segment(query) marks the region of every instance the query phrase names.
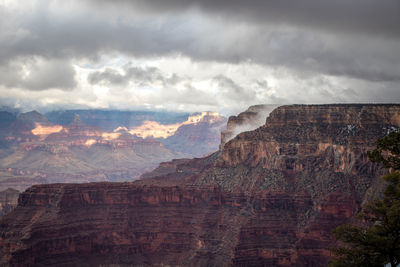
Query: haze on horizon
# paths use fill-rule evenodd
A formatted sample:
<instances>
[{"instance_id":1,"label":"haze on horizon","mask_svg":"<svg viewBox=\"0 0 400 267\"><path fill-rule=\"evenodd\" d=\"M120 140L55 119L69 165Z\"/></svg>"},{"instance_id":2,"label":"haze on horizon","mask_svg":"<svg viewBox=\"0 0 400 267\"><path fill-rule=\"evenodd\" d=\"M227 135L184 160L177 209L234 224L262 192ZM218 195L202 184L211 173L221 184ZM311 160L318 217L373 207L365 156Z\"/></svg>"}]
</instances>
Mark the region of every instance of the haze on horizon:
<instances>
[{"instance_id":1,"label":"haze on horizon","mask_svg":"<svg viewBox=\"0 0 400 267\"><path fill-rule=\"evenodd\" d=\"M319 103L355 103L359 102L388 103L400 103L400 2L396 0L342 0L332 1L310 0L293 1L285 0L231 0L88 0L78 1L40 0L24 1L0 0L0 105L19 108L23 110L65 108L160 109L190 111L212 110L226 115L239 112L254 104Z\"/></svg>"}]
</instances>

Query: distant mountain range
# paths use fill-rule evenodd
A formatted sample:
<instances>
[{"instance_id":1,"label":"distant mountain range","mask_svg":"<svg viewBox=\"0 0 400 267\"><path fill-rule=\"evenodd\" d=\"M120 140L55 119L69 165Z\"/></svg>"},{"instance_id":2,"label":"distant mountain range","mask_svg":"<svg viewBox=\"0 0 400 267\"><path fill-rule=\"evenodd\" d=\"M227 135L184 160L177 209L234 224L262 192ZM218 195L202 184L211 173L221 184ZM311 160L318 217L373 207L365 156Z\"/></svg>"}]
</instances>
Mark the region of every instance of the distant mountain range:
<instances>
[{"instance_id":1,"label":"distant mountain range","mask_svg":"<svg viewBox=\"0 0 400 267\"><path fill-rule=\"evenodd\" d=\"M136 179L144 172L152 170L161 162L177 158L190 158L202 156L217 151L220 140L220 133L225 127L227 119L216 113L204 112L190 115L182 113L170 112L82 110L72 111L64 111L51 112L43 115L36 111L18 114L6 111L0 111L0 190L4 190L10 187L21 190L38 183L73 182L106 181L131 181Z\"/></svg>"}]
</instances>

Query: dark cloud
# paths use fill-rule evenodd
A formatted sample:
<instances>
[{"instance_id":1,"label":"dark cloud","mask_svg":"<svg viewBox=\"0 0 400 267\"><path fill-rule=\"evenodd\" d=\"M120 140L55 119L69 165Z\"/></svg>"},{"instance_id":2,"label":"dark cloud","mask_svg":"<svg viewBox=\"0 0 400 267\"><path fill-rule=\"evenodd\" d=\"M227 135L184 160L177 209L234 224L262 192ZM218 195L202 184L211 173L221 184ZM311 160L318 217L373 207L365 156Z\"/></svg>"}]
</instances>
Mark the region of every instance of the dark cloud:
<instances>
[{"instance_id":1,"label":"dark cloud","mask_svg":"<svg viewBox=\"0 0 400 267\"><path fill-rule=\"evenodd\" d=\"M188 56L196 61L200 60L239 63L249 61L264 65L284 67L297 70L299 75L313 75L319 73L336 76L345 76L374 81L398 81L400 77L400 40L396 34L400 30L399 1L387 0L319 1L315 0L299 1L223 1L189 1L170 0L156 1L124 0L110 1L103 0L107 5L102 7L96 2L96 8L90 9L83 8L77 13L60 16L45 8L46 0L30 13L19 16L19 23L5 28L0 34L0 64L21 57L39 56L49 58L74 59L86 58L97 59L104 54L117 52L136 57L152 57L175 54ZM241 15L263 22L273 22L261 25L247 20L245 22L235 21L229 16L212 16L216 13ZM380 28L373 33L382 34L387 33L392 37L384 38L361 34L353 25L365 26L366 29ZM171 15L167 11L182 11L194 6L206 12L200 14L193 11ZM160 13L154 16L139 16L141 8L154 10ZM119 17L103 9L108 5L112 5L124 14ZM126 17L129 12L125 10L121 11L118 4L135 6L131 17ZM103 73L116 82L126 80L117 73ZM318 27L326 24L336 26L339 31L331 31L330 27L313 30L308 24ZM16 19L6 13L0 20L0 25L7 25L6 21ZM350 35L339 30L352 31ZM91 10L98 11L91 14Z\"/></svg>"},{"instance_id":2,"label":"dark cloud","mask_svg":"<svg viewBox=\"0 0 400 267\"><path fill-rule=\"evenodd\" d=\"M256 99L254 91L249 89L250 88L246 89L237 84L231 79L223 75L218 75L213 78L213 82L217 85L216 86L222 97L235 103L242 102L249 102L252 100Z\"/></svg>"},{"instance_id":3,"label":"dark cloud","mask_svg":"<svg viewBox=\"0 0 400 267\"><path fill-rule=\"evenodd\" d=\"M8 9L0 4L0 93L12 99L23 96L26 89L33 91L43 99L47 89L55 88L62 89L64 93L73 88L86 92L78 102L94 105L107 106L108 101L132 101L161 104L165 101L176 107L179 103L194 105L198 101L207 106L246 106L264 101L269 103L359 101L400 101L400 8L398 0L338 0L334 1L312 0L291 1L287 0L212 0L89 0L83 1L33 0L28 3L15 3L16 9ZM147 60L170 60L176 58L188 58L192 65L198 64L209 69L207 75L190 73L188 77L178 71L169 71L148 67ZM119 91L123 98L116 94L108 95L104 92L95 92L89 87L79 87L80 69L71 64L82 67L86 71L98 67L103 70L92 72L87 78L89 85L100 84L106 85L112 92ZM166 89L160 90L160 94L144 99L143 92L134 95L131 90L134 86L154 86ZM122 58L121 62L133 61L137 64L106 68L102 68L111 57ZM207 83L210 79L217 91L213 96L193 81ZM258 68L259 77L246 78L246 66ZM228 69L244 66L237 77ZM226 63L227 67L213 72L213 66ZM57 103L57 96L53 94L48 102ZM275 77L275 85L267 83L269 77ZM10 88L20 88L10 93L5 91Z\"/></svg>"},{"instance_id":4,"label":"dark cloud","mask_svg":"<svg viewBox=\"0 0 400 267\"><path fill-rule=\"evenodd\" d=\"M150 85L156 83L161 83L165 86L172 86L182 80L177 74L173 74L169 76L165 76L158 68L152 67L147 67L125 66L122 73L116 69L108 68L103 71L99 71L93 72L88 75L88 82L93 85L94 84L107 84L125 86L132 82L143 86Z\"/></svg>"},{"instance_id":5,"label":"dark cloud","mask_svg":"<svg viewBox=\"0 0 400 267\"><path fill-rule=\"evenodd\" d=\"M359 31L382 35L395 36L400 36L400 15L400 2L397 0L382 0L378 1L374 0L338 0L332 1L310 0L299 1L285 0L249 0L245 1L237 0L99 0L91 0L97 4L100 2L110 5L122 4L125 6L131 6L135 8L140 8L161 13L172 11L182 12L191 8L197 8L207 12L225 14L233 19L242 19L264 23L265 22L272 22L296 25L303 25L308 27L325 28L343 31Z\"/></svg>"}]
</instances>

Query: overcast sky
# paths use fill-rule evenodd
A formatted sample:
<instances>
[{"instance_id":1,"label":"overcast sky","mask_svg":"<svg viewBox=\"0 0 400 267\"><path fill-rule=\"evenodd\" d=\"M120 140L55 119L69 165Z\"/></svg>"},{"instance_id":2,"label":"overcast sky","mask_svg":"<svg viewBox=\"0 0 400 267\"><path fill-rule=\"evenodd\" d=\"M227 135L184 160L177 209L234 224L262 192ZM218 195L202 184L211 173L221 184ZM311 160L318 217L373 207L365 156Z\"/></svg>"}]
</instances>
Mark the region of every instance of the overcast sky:
<instances>
[{"instance_id":1,"label":"overcast sky","mask_svg":"<svg viewBox=\"0 0 400 267\"><path fill-rule=\"evenodd\" d=\"M278 104L299 103L400 102L400 0L185 0L32 0L26 1L0 0L0 104L24 109L85 108L151 109L168 109L190 111L212 110L228 115L244 110L251 105L263 103Z\"/></svg>"}]
</instances>

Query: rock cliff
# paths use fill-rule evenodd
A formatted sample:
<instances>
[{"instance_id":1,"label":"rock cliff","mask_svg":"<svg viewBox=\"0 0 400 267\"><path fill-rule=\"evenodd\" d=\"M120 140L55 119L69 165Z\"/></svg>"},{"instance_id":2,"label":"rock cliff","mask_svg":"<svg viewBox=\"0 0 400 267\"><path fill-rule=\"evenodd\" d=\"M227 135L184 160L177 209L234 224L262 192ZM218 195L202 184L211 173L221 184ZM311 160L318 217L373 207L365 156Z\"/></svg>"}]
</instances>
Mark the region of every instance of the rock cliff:
<instances>
[{"instance_id":1,"label":"rock cliff","mask_svg":"<svg viewBox=\"0 0 400 267\"><path fill-rule=\"evenodd\" d=\"M14 266L41 266L48 265L79 266L121 265L160 266L326 266L330 255L329 248L335 243L330 231L339 224L351 221L363 203L379 195L384 186L379 178L385 171L369 161L364 152L375 147L376 139L392 131L400 131L400 105L295 105L279 107L271 113L262 127L240 134L225 144L221 150L205 158L164 163L151 173L143 176L143 180L131 183L103 183L72 185L59 184L35 186L22 193L17 208L0 220L0 242L2 263Z\"/></svg>"}]
</instances>

